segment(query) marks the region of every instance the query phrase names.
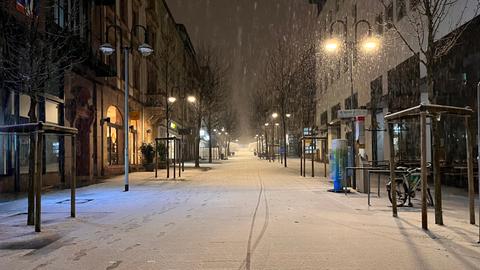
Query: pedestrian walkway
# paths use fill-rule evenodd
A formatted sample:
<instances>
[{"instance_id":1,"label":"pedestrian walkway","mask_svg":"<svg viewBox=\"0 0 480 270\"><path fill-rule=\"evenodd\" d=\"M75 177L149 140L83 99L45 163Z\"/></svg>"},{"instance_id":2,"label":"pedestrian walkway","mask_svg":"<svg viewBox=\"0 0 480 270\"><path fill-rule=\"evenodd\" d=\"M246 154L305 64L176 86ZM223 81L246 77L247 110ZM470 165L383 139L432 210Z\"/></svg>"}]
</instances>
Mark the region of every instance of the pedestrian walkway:
<instances>
[{"instance_id":1,"label":"pedestrian walkway","mask_svg":"<svg viewBox=\"0 0 480 270\"><path fill-rule=\"evenodd\" d=\"M63 203L69 194L65 190L44 195L44 231L39 234L33 233L33 229L25 226L25 199L20 199L0 204L0 265L6 269L257 269L477 269L480 264L480 247L477 243L479 226L469 225L463 196L445 198L445 226L433 225L433 210L429 209L430 232L421 230L420 208L399 208L399 218L392 218L387 197L375 198L370 208L366 203L366 195L354 192L347 195L327 192L332 184L324 177L301 177L293 159L287 169L280 164L257 159L251 153L243 152L238 156L214 165L208 170L187 169L181 181L155 180L150 173L132 173L131 178L131 191L123 192L122 176L99 184L78 189L77 219L70 219L68 205Z\"/></svg>"}]
</instances>

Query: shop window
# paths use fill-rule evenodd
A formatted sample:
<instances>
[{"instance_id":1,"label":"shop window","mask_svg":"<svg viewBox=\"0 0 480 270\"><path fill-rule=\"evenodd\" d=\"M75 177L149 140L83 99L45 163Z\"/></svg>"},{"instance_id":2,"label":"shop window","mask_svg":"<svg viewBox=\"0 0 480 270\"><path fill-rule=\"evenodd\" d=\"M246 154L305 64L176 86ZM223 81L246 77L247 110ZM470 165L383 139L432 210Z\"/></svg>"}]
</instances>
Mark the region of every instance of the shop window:
<instances>
[{"instance_id":1,"label":"shop window","mask_svg":"<svg viewBox=\"0 0 480 270\"><path fill-rule=\"evenodd\" d=\"M107 164L112 165L120 165L120 154L119 149L121 149L119 143L119 139L121 135L122 123L122 117L118 109L114 106L110 106L107 111L107 117L110 121L106 126L107 135L106 138L106 144L107 154L106 158Z\"/></svg>"},{"instance_id":2,"label":"shop window","mask_svg":"<svg viewBox=\"0 0 480 270\"><path fill-rule=\"evenodd\" d=\"M59 163L60 147L59 136L50 135L46 135L48 136L45 136L45 171L48 172L58 172L59 170Z\"/></svg>"}]
</instances>

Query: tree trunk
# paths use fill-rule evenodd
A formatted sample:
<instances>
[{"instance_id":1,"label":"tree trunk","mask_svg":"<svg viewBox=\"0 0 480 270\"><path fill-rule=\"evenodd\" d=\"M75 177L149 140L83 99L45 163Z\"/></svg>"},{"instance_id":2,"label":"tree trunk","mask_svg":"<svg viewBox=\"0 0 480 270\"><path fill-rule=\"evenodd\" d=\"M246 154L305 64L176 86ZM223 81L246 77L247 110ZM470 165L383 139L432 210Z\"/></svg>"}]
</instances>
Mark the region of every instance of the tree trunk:
<instances>
[{"instance_id":1,"label":"tree trunk","mask_svg":"<svg viewBox=\"0 0 480 270\"><path fill-rule=\"evenodd\" d=\"M35 134L30 134L29 155L29 165L28 188L28 208L27 225L34 225L34 214L35 206L34 208L35 176L35 160L36 150L35 146L37 142ZM32 96L31 99L29 111L28 113L31 123L37 123L36 108L37 102L36 97ZM38 151L43 151L43 149L38 149Z\"/></svg>"},{"instance_id":2,"label":"tree trunk","mask_svg":"<svg viewBox=\"0 0 480 270\"><path fill-rule=\"evenodd\" d=\"M209 114L208 118L208 122L207 126L209 137L209 163L210 163L214 162L212 160L212 142L211 129L212 131L211 122L211 115Z\"/></svg>"},{"instance_id":3,"label":"tree trunk","mask_svg":"<svg viewBox=\"0 0 480 270\"><path fill-rule=\"evenodd\" d=\"M287 134L286 125L286 121L287 120L283 119L283 146L284 164L285 169L287 166Z\"/></svg>"},{"instance_id":4,"label":"tree trunk","mask_svg":"<svg viewBox=\"0 0 480 270\"><path fill-rule=\"evenodd\" d=\"M197 118L197 125L195 139L196 137L196 144L195 163L195 167L198 168L200 167L200 135L199 135L201 127L201 118L200 114Z\"/></svg>"},{"instance_id":5,"label":"tree trunk","mask_svg":"<svg viewBox=\"0 0 480 270\"><path fill-rule=\"evenodd\" d=\"M440 155L439 157L440 149L440 133L439 124L436 120L432 119L433 129L434 146L433 155L433 168L434 176L435 208L435 224L443 225L442 202L441 186L440 169Z\"/></svg>"}]
</instances>

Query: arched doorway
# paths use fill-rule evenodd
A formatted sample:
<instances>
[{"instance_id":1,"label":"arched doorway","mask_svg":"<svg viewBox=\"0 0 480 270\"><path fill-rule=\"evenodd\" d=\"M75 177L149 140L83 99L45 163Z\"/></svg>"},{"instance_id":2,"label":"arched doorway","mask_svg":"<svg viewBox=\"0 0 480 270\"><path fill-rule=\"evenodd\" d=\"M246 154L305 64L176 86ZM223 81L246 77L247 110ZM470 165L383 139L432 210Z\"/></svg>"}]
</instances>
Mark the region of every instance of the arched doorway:
<instances>
[{"instance_id":1,"label":"arched doorway","mask_svg":"<svg viewBox=\"0 0 480 270\"><path fill-rule=\"evenodd\" d=\"M123 118L118 108L114 106L110 106L107 110L106 121L106 148L107 152L106 159L106 165L119 165L123 164L122 154L121 152L123 148L123 128L122 124L123 122Z\"/></svg>"}]
</instances>

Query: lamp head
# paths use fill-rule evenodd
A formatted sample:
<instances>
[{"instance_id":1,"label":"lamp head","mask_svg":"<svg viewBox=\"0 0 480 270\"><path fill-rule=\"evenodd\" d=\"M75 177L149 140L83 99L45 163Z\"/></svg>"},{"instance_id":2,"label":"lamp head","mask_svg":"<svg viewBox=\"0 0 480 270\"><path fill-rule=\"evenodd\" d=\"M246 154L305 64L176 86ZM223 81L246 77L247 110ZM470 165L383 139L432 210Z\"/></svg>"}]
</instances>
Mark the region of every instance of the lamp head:
<instances>
[{"instance_id":1,"label":"lamp head","mask_svg":"<svg viewBox=\"0 0 480 270\"><path fill-rule=\"evenodd\" d=\"M107 56L111 55L115 52L115 48L109 43L107 43L109 42L102 44L99 49L102 53L103 54Z\"/></svg>"},{"instance_id":2,"label":"lamp head","mask_svg":"<svg viewBox=\"0 0 480 270\"><path fill-rule=\"evenodd\" d=\"M340 51L340 42L338 39L334 38L330 38L326 40L324 44L324 48L327 53L336 53L339 49Z\"/></svg>"},{"instance_id":3,"label":"lamp head","mask_svg":"<svg viewBox=\"0 0 480 270\"><path fill-rule=\"evenodd\" d=\"M154 50L153 49L149 44L145 43L141 44L138 48L138 52L139 51L141 55L146 57L152 54Z\"/></svg>"},{"instance_id":4,"label":"lamp head","mask_svg":"<svg viewBox=\"0 0 480 270\"><path fill-rule=\"evenodd\" d=\"M168 100L168 102L172 103L176 102L176 98L174 97L169 97Z\"/></svg>"},{"instance_id":5,"label":"lamp head","mask_svg":"<svg viewBox=\"0 0 480 270\"><path fill-rule=\"evenodd\" d=\"M195 103L196 101L196 97L194 96L188 96L187 99L188 102L191 103Z\"/></svg>"}]
</instances>

